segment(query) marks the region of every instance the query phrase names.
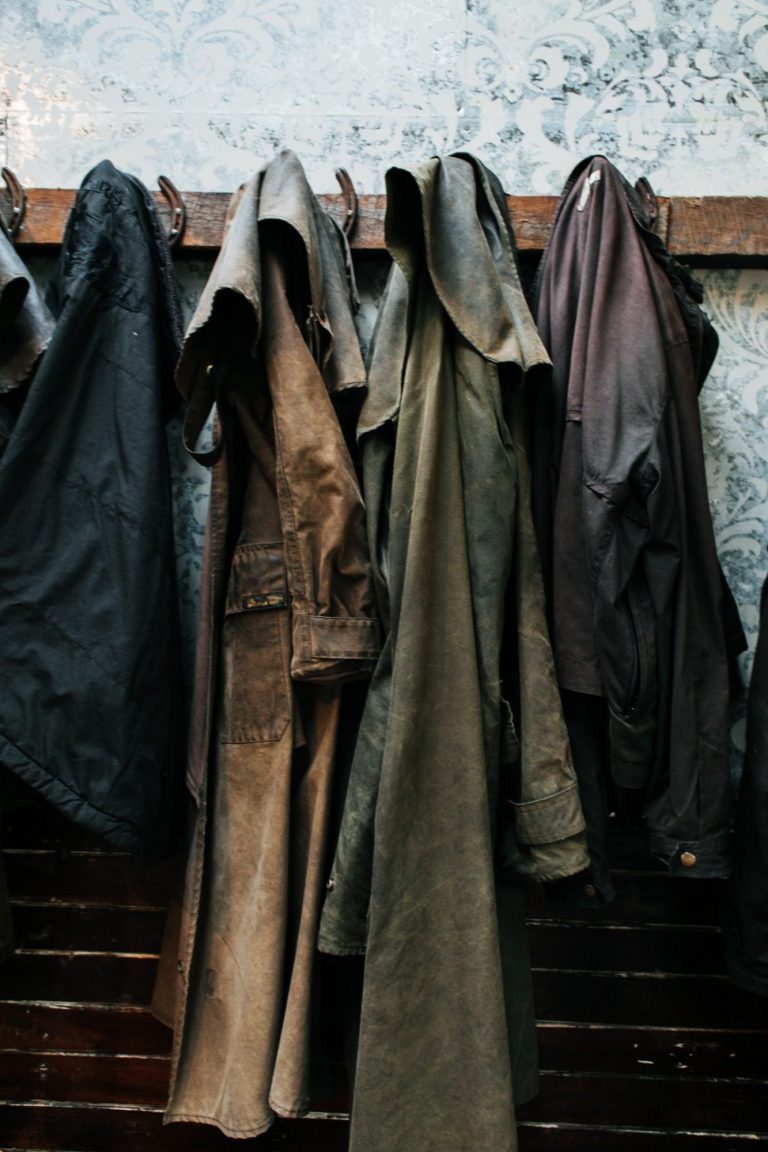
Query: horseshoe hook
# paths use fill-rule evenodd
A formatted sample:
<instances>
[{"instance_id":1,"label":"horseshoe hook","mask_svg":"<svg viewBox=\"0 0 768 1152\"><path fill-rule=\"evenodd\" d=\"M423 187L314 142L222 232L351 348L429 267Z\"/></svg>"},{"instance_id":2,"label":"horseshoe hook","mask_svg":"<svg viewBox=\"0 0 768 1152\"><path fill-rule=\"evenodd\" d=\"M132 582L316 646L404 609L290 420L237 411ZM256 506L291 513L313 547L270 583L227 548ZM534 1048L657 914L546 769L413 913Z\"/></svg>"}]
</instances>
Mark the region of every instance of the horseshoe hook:
<instances>
[{"instance_id":1,"label":"horseshoe hook","mask_svg":"<svg viewBox=\"0 0 768 1152\"><path fill-rule=\"evenodd\" d=\"M158 184L171 209L171 226L167 236L168 243L173 248L182 238L186 224L186 209L183 199L172 181L164 175L159 175Z\"/></svg>"},{"instance_id":2,"label":"horseshoe hook","mask_svg":"<svg viewBox=\"0 0 768 1152\"><path fill-rule=\"evenodd\" d=\"M342 228L348 240L357 225L358 211L358 197L351 179L346 169L340 167L335 170L335 175L343 196L345 212Z\"/></svg>"},{"instance_id":3,"label":"horseshoe hook","mask_svg":"<svg viewBox=\"0 0 768 1152\"><path fill-rule=\"evenodd\" d=\"M26 209L27 199L26 193L13 171L3 166L0 170L2 177L11 200L11 215L10 220L2 219L2 227L11 239L15 239L22 226Z\"/></svg>"}]
</instances>

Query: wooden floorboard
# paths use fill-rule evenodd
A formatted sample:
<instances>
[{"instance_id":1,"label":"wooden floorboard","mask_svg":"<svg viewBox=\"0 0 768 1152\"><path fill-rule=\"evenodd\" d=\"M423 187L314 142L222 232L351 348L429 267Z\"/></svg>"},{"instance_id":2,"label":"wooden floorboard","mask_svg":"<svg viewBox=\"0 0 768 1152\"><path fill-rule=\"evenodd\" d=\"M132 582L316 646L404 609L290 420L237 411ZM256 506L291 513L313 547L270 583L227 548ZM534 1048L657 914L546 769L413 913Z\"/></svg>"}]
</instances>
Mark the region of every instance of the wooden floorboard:
<instances>
[{"instance_id":1,"label":"wooden floorboard","mask_svg":"<svg viewBox=\"0 0 768 1152\"><path fill-rule=\"evenodd\" d=\"M725 1152L768 1147L768 1000L742 991L725 980L718 928L723 884L670 878L628 837L616 879L617 899L608 905L555 903L540 886L528 889L529 935L534 969L542 1090L537 1098L519 1110L519 1152ZM282 1121L260 1139L233 1142L208 1125L162 1125L170 1064L171 1033L148 1010L168 895L177 876L177 862L144 866L75 830L62 837L58 822L36 819L33 808L11 813L3 838L19 951L0 968L0 1085L7 1085L0 1104L0 1150L8 1152L211 1152L238 1147L256 1152L344 1152L348 1136L348 1099L340 1065L334 1095L318 1104L321 1114L302 1121ZM325 1021L329 1051L341 1060L341 1030L331 1014ZM348 979L344 964L327 965L328 990Z\"/></svg>"}]
</instances>

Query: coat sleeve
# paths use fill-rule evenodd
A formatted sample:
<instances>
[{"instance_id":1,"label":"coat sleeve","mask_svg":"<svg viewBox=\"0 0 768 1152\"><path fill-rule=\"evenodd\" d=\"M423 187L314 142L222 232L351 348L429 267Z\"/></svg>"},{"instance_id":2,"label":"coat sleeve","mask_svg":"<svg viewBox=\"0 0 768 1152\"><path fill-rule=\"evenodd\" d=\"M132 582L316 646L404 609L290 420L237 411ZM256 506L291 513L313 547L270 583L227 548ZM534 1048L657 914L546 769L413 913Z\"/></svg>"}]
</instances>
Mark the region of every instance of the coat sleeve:
<instances>
[{"instance_id":1,"label":"coat sleeve","mask_svg":"<svg viewBox=\"0 0 768 1152\"><path fill-rule=\"evenodd\" d=\"M545 882L569 876L586 869L589 863L586 845L585 823L555 673L554 662L547 628L542 578L531 511L531 477L522 432L522 396L518 391L508 403L508 422L516 450L519 489L516 518L513 568L516 608L521 733L518 794L513 802L515 837L526 853L532 876ZM512 724L511 710L506 723Z\"/></svg>"},{"instance_id":2,"label":"coat sleeve","mask_svg":"<svg viewBox=\"0 0 768 1152\"><path fill-rule=\"evenodd\" d=\"M653 765L659 701L658 620L669 612L677 562L674 520L674 477L662 461L669 403L670 345L687 340L681 320L672 334L660 326L657 272L633 217L617 173L599 158L577 179L563 208L548 261L546 319L552 360L562 377L564 433L554 524L554 638L561 684L575 691L604 694L609 706L612 772L617 784L634 789L647 786Z\"/></svg>"},{"instance_id":3,"label":"coat sleeve","mask_svg":"<svg viewBox=\"0 0 768 1152\"><path fill-rule=\"evenodd\" d=\"M624 788L642 788L648 785L652 769L659 702L658 624L665 614L656 610L671 597L679 555L662 500L643 500L639 494L628 495L626 483L616 490L607 485L586 481L585 501L595 503L593 518L601 527L588 539L592 547L594 579L593 590L594 634L604 693L608 704L612 776ZM660 481L658 469L649 462L645 482L658 492ZM652 524L654 504L658 505L661 523ZM657 532L659 547L655 549L650 538Z\"/></svg>"}]
</instances>

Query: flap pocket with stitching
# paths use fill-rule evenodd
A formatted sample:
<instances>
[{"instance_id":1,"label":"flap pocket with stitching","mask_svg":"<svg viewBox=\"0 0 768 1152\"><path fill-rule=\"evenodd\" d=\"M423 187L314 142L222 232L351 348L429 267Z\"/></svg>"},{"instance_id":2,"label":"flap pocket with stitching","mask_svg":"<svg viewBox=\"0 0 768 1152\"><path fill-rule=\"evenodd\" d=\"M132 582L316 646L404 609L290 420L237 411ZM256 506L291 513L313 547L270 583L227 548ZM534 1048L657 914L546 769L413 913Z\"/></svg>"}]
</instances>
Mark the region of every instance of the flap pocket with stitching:
<instances>
[{"instance_id":1,"label":"flap pocket with stitching","mask_svg":"<svg viewBox=\"0 0 768 1152\"><path fill-rule=\"evenodd\" d=\"M289 643L288 594L282 547L280 543L240 545L235 549L229 575L222 633L222 656L220 690L220 741L227 743L267 742L281 739L290 718L291 692L289 673Z\"/></svg>"}]
</instances>

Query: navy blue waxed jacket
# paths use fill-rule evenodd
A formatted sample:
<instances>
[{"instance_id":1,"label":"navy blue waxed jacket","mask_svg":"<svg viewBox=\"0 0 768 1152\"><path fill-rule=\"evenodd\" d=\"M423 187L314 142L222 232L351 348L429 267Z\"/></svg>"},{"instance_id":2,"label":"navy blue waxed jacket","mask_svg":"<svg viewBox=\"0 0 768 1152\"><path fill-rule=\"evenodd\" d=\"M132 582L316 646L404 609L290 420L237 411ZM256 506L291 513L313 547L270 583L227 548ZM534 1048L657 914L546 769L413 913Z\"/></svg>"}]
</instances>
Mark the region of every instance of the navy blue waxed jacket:
<instances>
[{"instance_id":1,"label":"navy blue waxed jacket","mask_svg":"<svg viewBox=\"0 0 768 1152\"><path fill-rule=\"evenodd\" d=\"M123 848L143 854L165 849L173 838L175 799L182 763L181 680L169 469L164 422L176 400L172 377L180 339L179 310L166 242L143 185L105 160L90 172L79 190L66 230L48 298L57 324L0 461L0 649L3 653L0 699L0 760L69 818Z\"/></svg>"}]
</instances>

